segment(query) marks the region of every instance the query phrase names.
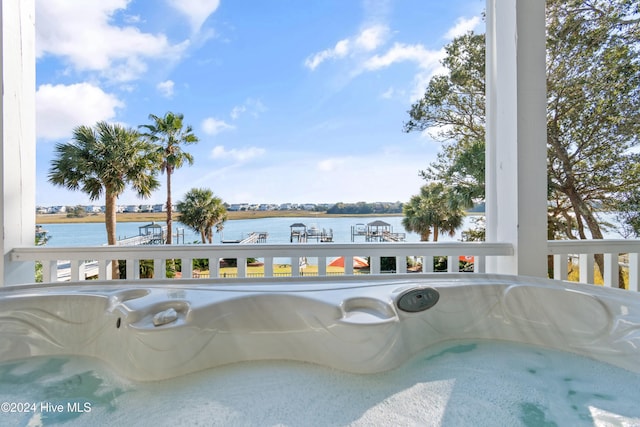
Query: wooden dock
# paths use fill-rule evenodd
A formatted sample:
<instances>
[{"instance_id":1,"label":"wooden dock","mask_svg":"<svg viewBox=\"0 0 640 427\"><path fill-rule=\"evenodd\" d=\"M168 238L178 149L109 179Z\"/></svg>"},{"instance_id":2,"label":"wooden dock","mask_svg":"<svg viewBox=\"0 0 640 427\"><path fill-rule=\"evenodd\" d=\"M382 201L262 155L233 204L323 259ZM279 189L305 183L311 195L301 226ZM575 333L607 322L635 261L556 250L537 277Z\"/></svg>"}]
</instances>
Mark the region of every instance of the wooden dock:
<instances>
[{"instance_id":1,"label":"wooden dock","mask_svg":"<svg viewBox=\"0 0 640 427\"><path fill-rule=\"evenodd\" d=\"M402 242L406 241L406 233L394 233L390 224L379 220L366 224L357 224L351 227L351 240L353 243L357 237L364 237L366 242Z\"/></svg>"},{"instance_id":2,"label":"wooden dock","mask_svg":"<svg viewBox=\"0 0 640 427\"><path fill-rule=\"evenodd\" d=\"M314 226L308 227L304 224L300 223L295 223L290 226L291 231L290 234L290 242L306 243L310 240L315 240L321 242L333 242L333 230L331 229L328 231L324 229L321 230Z\"/></svg>"},{"instance_id":3,"label":"wooden dock","mask_svg":"<svg viewBox=\"0 0 640 427\"><path fill-rule=\"evenodd\" d=\"M142 235L130 237L126 237L121 239L118 239L116 244L119 246L138 245L154 245L163 244L166 240L166 227L165 225L162 235Z\"/></svg>"},{"instance_id":4,"label":"wooden dock","mask_svg":"<svg viewBox=\"0 0 640 427\"><path fill-rule=\"evenodd\" d=\"M223 240L220 242L224 243L245 244L262 243L266 243L268 235L268 232L250 232L247 237L241 239L233 240Z\"/></svg>"},{"instance_id":5,"label":"wooden dock","mask_svg":"<svg viewBox=\"0 0 640 427\"><path fill-rule=\"evenodd\" d=\"M71 277L71 261L58 261L57 266L57 281L61 282L64 281L70 281ZM84 280L94 277L97 277L99 273L99 266L97 261L90 261L83 264Z\"/></svg>"},{"instance_id":6,"label":"wooden dock","mask_svg":"<svg viewBox=\"0 0 640 427\"><path fill-rule=\"evenodd\" d=\"M165 243L167 239L167 226L158 224L154 222L139 227L139 235L130 237L118 238L116 244L118 246L143 245L161 245ZM184 244L184 228L177 228L173 236L175 243L179 244L181 239Z\"/></svg>"}]
</instances>

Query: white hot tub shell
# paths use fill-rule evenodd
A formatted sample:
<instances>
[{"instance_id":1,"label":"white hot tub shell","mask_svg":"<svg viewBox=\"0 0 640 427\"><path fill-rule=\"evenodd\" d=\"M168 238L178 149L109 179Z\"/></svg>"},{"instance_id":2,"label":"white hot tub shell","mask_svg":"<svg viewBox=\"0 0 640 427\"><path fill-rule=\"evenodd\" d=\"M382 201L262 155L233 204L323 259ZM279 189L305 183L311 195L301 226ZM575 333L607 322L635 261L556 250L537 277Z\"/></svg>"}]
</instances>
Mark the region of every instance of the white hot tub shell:
<instances>
[{"instance_id":1,"label":"white hot tub shell","mask_svg":"<svg viewBox=\"0 0 640 427\"><path fill-rule=\"evenodd\" d=\"M635 372L640 372L640 295L628 291L524 277L472 274L421 274L400 279L381 276L346 278L271 280L258 283L242 280L228 284L198 279L184 284L169 280L148 285L143 282L98 282L64 285L7 287L0 291L0 362L37 356L72 355L96 357L110 365L120 375L139 381L160 380L235 362L263 360L292 360L314 363L354 373L375 373L398 367L418 352L436 343L449 340L501 340L529 344L576 353ZM415 311L407 311L407 304L414 304Z\"/></svg>"}]
</instances>

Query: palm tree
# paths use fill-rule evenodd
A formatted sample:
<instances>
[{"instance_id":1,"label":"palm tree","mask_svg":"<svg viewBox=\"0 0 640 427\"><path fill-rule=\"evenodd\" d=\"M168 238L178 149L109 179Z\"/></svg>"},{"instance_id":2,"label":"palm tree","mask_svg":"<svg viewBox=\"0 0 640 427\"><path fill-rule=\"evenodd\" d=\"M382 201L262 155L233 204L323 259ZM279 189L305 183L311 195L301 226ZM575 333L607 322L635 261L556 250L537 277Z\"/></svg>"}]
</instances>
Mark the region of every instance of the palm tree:
<instances>
[{"instance_id":1,"label":"palm tree","mask_svg":"<svg viewBox=\"0 0 640 427\"><path fill-rule=\"evenodd\" d=\"M422 199L420 195L414 195L407 204L403 205L403 211L402 226L408 231L415 232L420 235L420 241L428 241L431 234L431 225L432 221L426 216L422 208Z\"/></svg>"},{"instance_id":2,"label":"palm tree","mask_svg":"<svg viewBox=\"0 0 640 427\"><path fill-rule=\"evenodd\" d=\"M180 211L180 222L197 232L201 233L201 239L202 243L213 243L213 227L216 227L217 231L222 230L223 224L227 217L227 212L220 198L215 196L210 189L201 189L195 188L186 193L184 201L179 202L178 206Z\"/></svg>"},{"instance_id":3,"label":"palm tree","mask_svg":"<svg viewBox=\"0 0 640 427\"><path fill-rule=\"evenodd\" d=\"M172 244L172 209L171 176L175 170L183 166L185 161L192 165L194 160L192 155L182 150L181 144L190 144L197 143L199 139L193 133L191 126L184 127L183 122L184 115L170 112L167 112L164 117L159 117L150 113L149 117L153 122L153 124L143 125L139 126L148 129L143 135L151 142L156 144L157 151L162 160L160 168L162 172L166 174L166 186L167 198L166 202L167 224L167 244Z\"/></svg>"},{"instance_id":4,"label":"palm tree","mask_svg":"<svg viewBox=\"0 0 640 427\"><path fill-rule=\"evenodd\" d=\"M433 242L438 241L439 235L442 231L453 237L456 230L462 226L464 218L464 213L462 209L463 201L452 191L440 183L431 183L421 187L420 194L413 196L408 204L403 207L404 218L402 220L402 225L409 231L418 232L421 236L421 241L427 241L433 229Z\"/></svg>"},{"instance_id":5,"label":"palm tree","mask_svg":"<svg viewBox=\"0 0 640 427\"><path fill-rule=\"evenodd\" d=\"M52 184L62 186L74 191L79 190L87 194L92 201L97 200L104 194L105 198L105 221L108 245L116 245L116 219L117 199L129 185L142 197L149 197L154 189L160 187L155 173L158 158L153 146L142 139L137 131L103 121L96 123L95 127L83 126L76 127L73 132L72 140L66 143L60 143L55 146L55 157L49 172L49 180ZM119 278L116 262L113 266L113 278Z\"/></svg>"}]
</instances>

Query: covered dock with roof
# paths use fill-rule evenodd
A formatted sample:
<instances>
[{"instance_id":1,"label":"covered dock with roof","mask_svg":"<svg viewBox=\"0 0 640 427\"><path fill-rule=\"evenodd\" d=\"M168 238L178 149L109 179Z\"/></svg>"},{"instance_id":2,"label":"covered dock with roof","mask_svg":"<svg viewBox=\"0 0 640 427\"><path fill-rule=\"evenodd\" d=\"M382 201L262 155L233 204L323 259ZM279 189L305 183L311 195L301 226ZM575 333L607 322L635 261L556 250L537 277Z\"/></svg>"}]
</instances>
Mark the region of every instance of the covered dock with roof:
<instances>
[{"instance_id":1,"label":"covered dock with roof","mask_svg":"<svg viewBox=\"0 0 640 427\"><path fill-rule=\"evenodd\" d=\"M359 223L351 227L351 241L354 242L357 237L364 237L366 242L400 242L406 240L406 233L394 233L393 228L390 224L381 220L376 220L366 224Z\"/></svg>"}]
</instances>

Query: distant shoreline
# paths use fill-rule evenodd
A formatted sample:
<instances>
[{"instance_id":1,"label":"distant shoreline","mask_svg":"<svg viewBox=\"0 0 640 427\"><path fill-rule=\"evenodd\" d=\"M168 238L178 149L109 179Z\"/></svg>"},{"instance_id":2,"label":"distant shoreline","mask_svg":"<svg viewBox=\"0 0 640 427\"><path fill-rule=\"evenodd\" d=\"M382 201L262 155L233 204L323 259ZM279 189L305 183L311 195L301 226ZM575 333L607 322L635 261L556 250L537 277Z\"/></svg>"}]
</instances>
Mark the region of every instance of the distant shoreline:
<instances>
[{"instance_id":1,"label":"distant shoreline","mask_svg":"<svg viewBox=\"0 0 640 427\"><path fill-rule=\"evenodd\" d=\"M228 212L228 220L257 219L265 218L298 217L322 218L341 217L369 217L373 216L380 217L389 217L402 216L402 213L386 214L328 214L324 212L297 210L293 211L234 211ZM74 223L103 223L105 219L104 213L97 213L95 214L88 214L83 217L69 217L65 214L48 214L36 215L36 224L43 224ZM162 212L160 213L117 213L117 222L166 222L166 213ZM173 216L174 221L179 221L179 212Z\"/></svg>"}]
</instances>

